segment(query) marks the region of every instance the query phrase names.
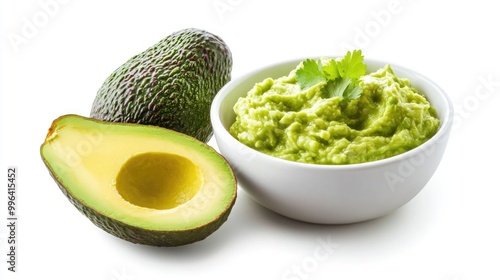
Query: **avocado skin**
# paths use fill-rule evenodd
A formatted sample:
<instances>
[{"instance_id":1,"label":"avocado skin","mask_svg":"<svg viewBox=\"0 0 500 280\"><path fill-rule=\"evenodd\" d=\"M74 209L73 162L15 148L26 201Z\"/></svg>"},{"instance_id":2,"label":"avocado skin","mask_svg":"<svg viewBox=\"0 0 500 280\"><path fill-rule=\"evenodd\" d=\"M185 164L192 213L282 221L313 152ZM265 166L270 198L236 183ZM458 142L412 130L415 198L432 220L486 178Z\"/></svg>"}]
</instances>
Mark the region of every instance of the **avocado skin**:
<instances>
[{"instance_id":1,"label":"avocado skin","mask_svg":"<svg viewBox=\"0 0 500 280\"><path fill-rule=\"evenodd\" d=\"M207 224L205 224L195 229L175 231L158 231L132 226L106 216L87 206L81 201L76 198L61 184L59 179L51 172L49 172L63 193L72 204L95 225L110 234L127 241L138 244L160 247L174 247L181 246L197 242L205 239L219 228L226 222L235 203L235 198L226 211L217 219Z\"/></svg>"},{"instance_id":2,"label":"avocado skin","mask_svg":"<svg viewBox=\"0 0 500 280\"><path fill-rule=\"evenodd\" d=\"M217 92L231 79L232 56L229 48L220 37L203 30L192 28L178 31L168 36L143 52L131 58L111 74L104 82L97 94L91 109L90 117L105 121L154 125L174 130L194 137L203 142L208 142L213 133L209 115L211 103Z\"/></svg>"}]
</instances>

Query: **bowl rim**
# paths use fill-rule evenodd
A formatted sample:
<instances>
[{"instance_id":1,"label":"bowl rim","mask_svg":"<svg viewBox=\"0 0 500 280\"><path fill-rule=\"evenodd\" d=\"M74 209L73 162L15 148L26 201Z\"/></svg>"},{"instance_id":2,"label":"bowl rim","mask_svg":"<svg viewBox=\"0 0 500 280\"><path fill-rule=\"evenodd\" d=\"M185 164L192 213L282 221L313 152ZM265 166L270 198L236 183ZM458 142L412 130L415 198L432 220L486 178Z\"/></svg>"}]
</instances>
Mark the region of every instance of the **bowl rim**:
<instances>
[{"instance_id":1,"label":"bowl rim","mask_svg":"<svg viewBox=\"0 0 500 280\"><path fill-rule=\"evenodd\" d=\"M390 157L373 161L349 164L322 164L298 162L279 158L262 152L247 146L239 141L230 134L223 124L220 118L220 106L232 89L247 79L265 70L278 67L296 62L296 65L306 59L318 59L322 57L336 58L341 56L335 55L328 55L326 56L317 56L287 59L271 63L254 69L225 84L217 93L212 102L210 111L210 115L215 137L217 143L217 136L227 138L231 145L237 145L242 148L256 153L267 160L296 167L317 169L346 171L347 170L357 170L382 166L405 161L432 148L434 144L438 144L442 141L446 143L452 127L454 110L451 100L447 93L437 84L431 79L417 71L401 65L387 61L369 58L365 56L364 61L366 65L373 64L390 65L394 71L400 70L411 73L416 76L425 83L436 89L437 96L444 101L444 107L443 114L439 114L440 124L437 132L429 139L420 145L406 152ZM412 80L409 81L413 85Z\"/></svg>"}]
</instances>

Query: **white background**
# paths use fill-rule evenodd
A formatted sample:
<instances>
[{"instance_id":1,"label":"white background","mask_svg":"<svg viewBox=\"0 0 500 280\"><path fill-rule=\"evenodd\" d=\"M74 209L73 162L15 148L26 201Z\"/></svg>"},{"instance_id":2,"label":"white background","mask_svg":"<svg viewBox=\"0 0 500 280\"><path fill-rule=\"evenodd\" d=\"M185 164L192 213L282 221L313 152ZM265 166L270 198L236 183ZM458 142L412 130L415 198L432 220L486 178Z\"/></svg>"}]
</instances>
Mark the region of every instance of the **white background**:
<instances>
[{"instance_id":1,"label":"white background","mask_svg":"<svg viewBox=\"0 0 500 280\"><path fill-rule=\"evenodd\" d=\"M494 1L379 0L375 1L267 1L227 0L151 1L1 0L1 15L1 173L0 279L103 279L107 280L192 279L414 279L441 280L500 279L500 193L498 179L500 96L500 42L498 38L499 16ZM340 54L349 46L362 49L366 57L385 60L412 68L431 78L449 94L455 105L455 124L448 147L440 167L423 191L412 201L391 215L361 224L338 226L324 226L301 223L275 214L259 206L241 190L229 219L219 230L202 242L175 248L160 248L136 245L111 236L93 225L68 202L49 175L39 156L39 148L53 119L68 112L88 116L96 92L106 77L125 61L173 32L188 27L201 28L221 36L232 50L234 65L232 74L234 78L263 65L296 57ZM7 272L6 174L8 165L18 167L18 244L16 273Z\"/></svg>"}]
</instances>

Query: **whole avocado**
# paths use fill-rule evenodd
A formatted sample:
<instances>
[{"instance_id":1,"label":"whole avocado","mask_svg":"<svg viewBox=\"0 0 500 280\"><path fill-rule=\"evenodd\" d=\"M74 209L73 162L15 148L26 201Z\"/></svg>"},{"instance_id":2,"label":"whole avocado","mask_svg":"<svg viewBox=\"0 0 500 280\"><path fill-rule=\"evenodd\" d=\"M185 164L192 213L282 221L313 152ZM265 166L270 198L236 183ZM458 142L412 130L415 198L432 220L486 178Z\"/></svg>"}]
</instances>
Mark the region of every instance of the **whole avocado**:
<instances>
[{"instance_id":1,"label":"whole avocado","mask_svg":"<svg viewBox=\"0 0 500 280\"><path fill-rule=\"evenodd\" d=\"M201 141L207 142L213 134L209 113L212 100L220 89L231 79L232 60L231 51L221 38L204 30L191 28L181 30L171 34L143 52L131 58L112 73L104 82L97 94L92 106L90 117L96 119L105 121L154 125L174 130L194 137Z\"/></svg>"}]
</instances>

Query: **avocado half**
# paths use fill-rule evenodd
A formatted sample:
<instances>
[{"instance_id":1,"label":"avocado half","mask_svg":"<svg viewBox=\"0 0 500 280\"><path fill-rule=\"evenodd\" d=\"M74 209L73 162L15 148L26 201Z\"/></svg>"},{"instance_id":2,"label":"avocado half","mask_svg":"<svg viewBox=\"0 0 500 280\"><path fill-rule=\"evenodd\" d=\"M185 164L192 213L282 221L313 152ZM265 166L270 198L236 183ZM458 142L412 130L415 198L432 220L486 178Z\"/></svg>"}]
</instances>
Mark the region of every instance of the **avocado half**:
<instances>
[{"instance_id":1,"label":"avocado half","mask_svg":"<svg viewBox=\"0 0 500 280\"><path fill-rule=\"evenodd\" d=\"M154 126L107 122L75 115L65 115L54 120L41 147L41 156L51 175L70 202L97 226L111 234L134 243L158 246L176 246L188 244L204 239L215 231L226 221L235 202L237 191L237 183L232 169L223 157L212 148L199 140L172 130Z\"/></svg>"}]
</instances>

